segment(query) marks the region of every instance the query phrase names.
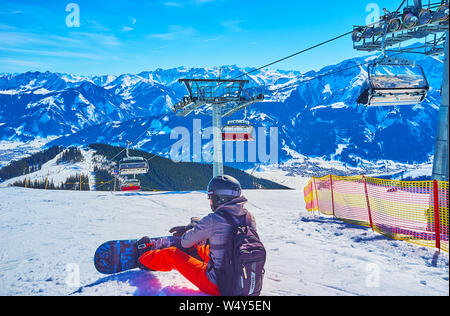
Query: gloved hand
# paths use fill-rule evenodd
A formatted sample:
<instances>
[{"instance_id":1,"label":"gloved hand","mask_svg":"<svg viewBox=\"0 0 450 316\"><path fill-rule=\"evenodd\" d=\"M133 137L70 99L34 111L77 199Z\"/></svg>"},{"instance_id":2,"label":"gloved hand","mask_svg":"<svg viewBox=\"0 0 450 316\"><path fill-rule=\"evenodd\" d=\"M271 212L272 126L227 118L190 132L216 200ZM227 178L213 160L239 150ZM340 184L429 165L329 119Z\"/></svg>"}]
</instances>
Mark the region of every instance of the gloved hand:
<instances>
[{"instance_id":1,"label":"gloved hand","mask_svg":"<svg viewBox=\"0 0 450 316\"><path fill-rule=\"evenodd\" d=\"M170 229L169 232L173 234L174 237L180 237L186 232L189 230L191 230L201 219L197 217L193 217L191 218L191 222L189 225L183 226L177 226Z\"/></svg>"},{"instance_id":2,"label":"gloved hand","mask_svg":"<svg viewBox=\"0 0 450 316\"><path fill-rule=\"evenodd\" d=\"M174 237L180 237L187 231L193 228L195 226L191 225L186 225L188 226L177 226L170 229L169 232L173 234Z\"/></svg>"},{"instance_id":3,"label":"gloved hand","mask_svg":"<svg viewBox=\"0 0 450 316\"><path fill-rule=\"evenodd\" d=\"M195 226L197 224L201 221L201 218L197 217L192 217L191 220L191 225Z\"/></svg>"}]
</instances>

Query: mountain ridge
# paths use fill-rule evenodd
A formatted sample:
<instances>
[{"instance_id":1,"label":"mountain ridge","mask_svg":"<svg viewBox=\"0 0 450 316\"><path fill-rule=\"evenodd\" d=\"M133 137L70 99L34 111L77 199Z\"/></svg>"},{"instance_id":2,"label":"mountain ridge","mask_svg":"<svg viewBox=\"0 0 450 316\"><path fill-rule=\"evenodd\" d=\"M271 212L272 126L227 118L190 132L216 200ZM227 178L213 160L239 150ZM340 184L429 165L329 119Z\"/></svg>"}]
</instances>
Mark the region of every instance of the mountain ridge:
<instances>
[{"instance_id":1,"label":"mountain ridge","mask_svg":"<svg viewBox=\"0 0 450 316\"><path fill-rule=\"evenodd\" d=\"M427 98L422 104L414 107L365 108L357 105L355 101L367 74L364 64L375 56L365 56L346 60L319 70L306 72L275 70L259 70L247 75L252 68L240 68L236 66L226 66L215 68L191 68L181 67L114 76L78 76L65 74L30 72L22 74L0 76L0 119L0 138L4 140L32 140L36 137L60 136L49 145L66 145L87 144L100 142L124 145L127 140L134 141L143 130L140 126L154 125L151 137L140 143L139 148L168 158L170 145L174 143L170 138L170 131L179 126L192 130L194 117L180 118L170 113L171 107L186 94L185 87L177 81L181 77L216 78L221 73L222 78L233 78L241 75L250 81L248 89L263 91L267 100L249 108L249 120L257 127L279 127L279 159L284 162L293 156L288 153L292 151L308 156L339 160L356 166L360 159L377 161L383 159L412 163L428 161L433 151L437 117L439 106L442 62L430 57L416 57L417 63L426 69L431 88ZM210 119L205 115L207 111L198 111L199 116L208 126ZM241 118L239 113L231 118ZM160 119L167 113L165 120Z\"/></svg>"}]
</instances>

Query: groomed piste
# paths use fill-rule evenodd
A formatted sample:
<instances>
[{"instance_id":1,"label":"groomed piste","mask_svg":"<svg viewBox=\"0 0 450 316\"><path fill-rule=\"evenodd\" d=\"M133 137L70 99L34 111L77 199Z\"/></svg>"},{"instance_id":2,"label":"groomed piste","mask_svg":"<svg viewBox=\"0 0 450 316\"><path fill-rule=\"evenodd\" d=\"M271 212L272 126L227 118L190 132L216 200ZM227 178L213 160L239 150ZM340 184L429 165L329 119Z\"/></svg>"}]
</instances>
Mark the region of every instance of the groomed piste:
<instances>
[{"instance_id":1,"label":"groomed piste","mask_svg":"<svg viewBox=\"0 0 450 316\"><path fill-rule=\"evenodd\" d=\"M96 272L92 262L96 247L104 240L137 238L144 235L165 236L169 227L187 222L193 215L204 216L210 211L205 192L157 192L147 193L50 191L15 188L0 188L0 195L9 197L0 201L2 221L0 228L0 285L0 295L204 295L175 271L164 273L134 270L113 276L106 277ZM447 253L439 254L432 249L390 239L372 231L368 228L346 223L331 217L319 216L307 213L302 190L265 191L251 190L243 193L249 199L248 208L254 215L262 238L268 252L263 295L449 295L448 284L449 269ZM303 188L309 179L304 178L299 181Z\"/></svg>"}]
</instances>

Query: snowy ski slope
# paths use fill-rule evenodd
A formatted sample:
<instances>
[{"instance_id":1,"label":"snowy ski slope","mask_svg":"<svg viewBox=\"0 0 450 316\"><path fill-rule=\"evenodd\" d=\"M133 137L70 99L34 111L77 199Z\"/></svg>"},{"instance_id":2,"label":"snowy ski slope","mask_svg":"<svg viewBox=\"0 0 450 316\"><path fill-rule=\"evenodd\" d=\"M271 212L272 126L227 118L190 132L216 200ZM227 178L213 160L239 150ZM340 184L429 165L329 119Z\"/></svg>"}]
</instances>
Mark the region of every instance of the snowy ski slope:
<instances>
[{"instance_id":1,"label":"snowy ski slope","mask_svg":"<svg viewBox=\"0 0 450 316\"><path fill-rule=\"evenodd\" d=\"M48 182L53 181L55 185L59 186L65 183L68 178L72 176L76 176L78 174L82 174L88 177L91 190L95 189L94 162L93 158L95 151L93 150L80 148L83 159L81 162L75 163L65 163L57 164L57 160L61 157L62 153L57 155L57 156L46 163L42 165L41 169L35 172L25 175L9 179L1 183L0 187L6 187L12 185L18 181L24 181L26 178L28 182L32 182L36 180L44 182L48 177Z\"/></svg>"},{"instance_id":2,"label":"snowy ski slope","mask_svg":"<svg viewBox=\"0 0 450 316\"><path fill-rule=\"evenodd\" d=\"M103 192L47 191L8 187L0 189L0 295L204 295L175 271L166 273L141 271L135 270L114 276L105 276L96 272L92 262L96 246L107 240L137 238L145 235L154 236L168 235L168 229L173 226L188 223L191 216L203 216L209 212L209 204L204 193L196 192L163 192L127 194ZM404 242L390 240L365 228L349 225L330 218L315 216L306 212L301 190L291 191L244 191L245 196L249 199L248 208L255 215L260 234L268 252L265 282L262 295L449 295L449 274L448 253L437 254L433 249L423 248ZM307 178L299 178L298 187L306 184Z\"/></svg>"}]
</instances>

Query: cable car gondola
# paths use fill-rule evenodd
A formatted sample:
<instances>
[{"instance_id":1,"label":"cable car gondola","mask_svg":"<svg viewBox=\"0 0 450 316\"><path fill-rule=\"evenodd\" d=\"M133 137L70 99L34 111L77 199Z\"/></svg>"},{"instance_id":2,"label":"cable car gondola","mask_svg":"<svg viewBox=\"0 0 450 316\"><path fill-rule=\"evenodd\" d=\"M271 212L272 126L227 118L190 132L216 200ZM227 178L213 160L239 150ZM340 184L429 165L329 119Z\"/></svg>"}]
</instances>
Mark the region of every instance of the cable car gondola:
<instances>
[{"instance_id":1,"label":"cable car gondola","mask_svg":"<svg viewBox=\"0 0 450 316\"><path fill-rule=\"evenodd\" d=\"M121 176L134 175L144 174L148 172L149 170L149 165L147 160L142 157L130 157L129 154L129 147L130 143L127 144L126 153L126 157L122 159L119 163L119 173Z\"/></svg>"},{"instance_id":2,"label":"cable car gondola","mask_svg":"<svg viewBox=\"0 0 450 316\"><path fill-rule=\"evenodd\" d=\"M254 129L252 125L247 121L245 120L233 120L235 121L230 121L223 127L222 132L222 137L223 141L254 141L253 133Z\"/></svg>"},{"instance_id":3,"label":"cable car gondola","mask_svg":"<svg viewBox=\"0 0 450 316\"><path fill-rule=\"evenodd\" d=\"M122 182L120 187L121 191L125 192L136 191L140 191L141 189L141 185L140 180L133 178L131 179L126 179Z\"/></svg>"},{"instance_id":4,"label":"cable car gondola","mask_svg":"<svg viewBox=\"0 0 450 316\"><path fill-rule=\"evenodd\" d=\"M415 105L421 103L425 98L429 89L429 85L422 68L414 62L405 59L388 57L369 65L368 68L368 80L364 85L361 93L357 100L357 104L362 104L368 106L383 106L406 105Z\"/></svg>"},{"instance_id":5,"label":"cable car gondola","mask_svg":"<svg viewBox=\"0 0 450 316\"><path fill-rule=\"evenodd\" d=\"M149 168L148 161L145 159L141 157L125 157L120 161L119 166L119 174L122 176L127 175L131 175L144 174L148 172Z\"/></svg>"}]
</instances>

